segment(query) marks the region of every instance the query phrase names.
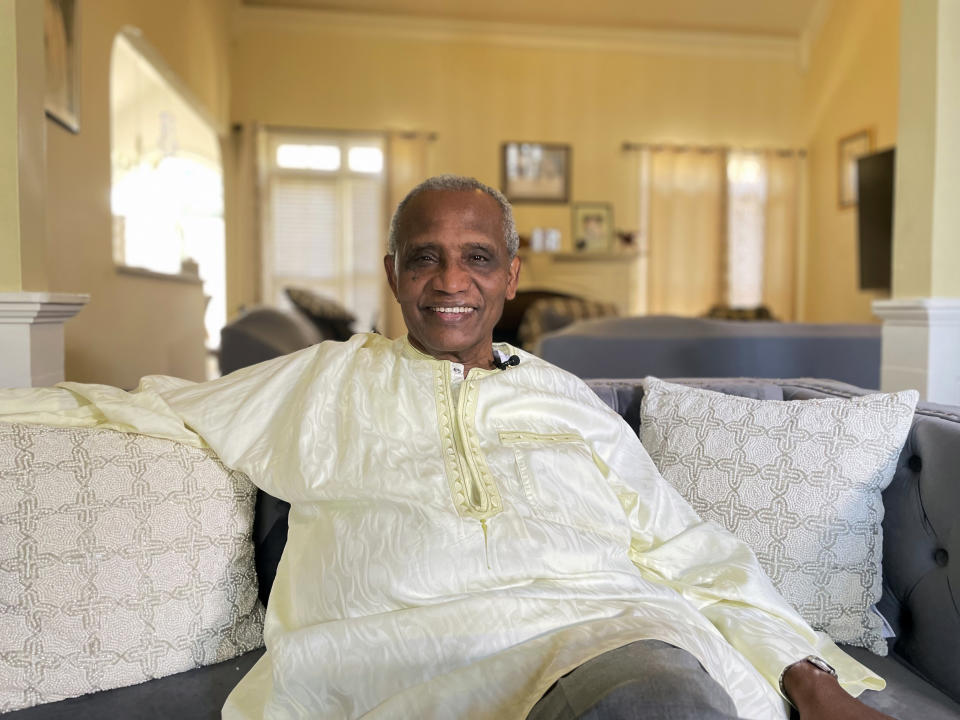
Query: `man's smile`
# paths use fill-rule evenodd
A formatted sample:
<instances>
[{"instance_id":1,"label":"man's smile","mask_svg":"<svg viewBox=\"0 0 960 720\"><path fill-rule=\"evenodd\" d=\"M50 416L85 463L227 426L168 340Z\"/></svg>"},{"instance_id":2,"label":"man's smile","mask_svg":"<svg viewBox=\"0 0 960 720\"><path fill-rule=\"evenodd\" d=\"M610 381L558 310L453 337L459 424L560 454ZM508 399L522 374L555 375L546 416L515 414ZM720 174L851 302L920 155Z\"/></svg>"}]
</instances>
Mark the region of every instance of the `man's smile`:
<instances>
[{"instance_id":1,"label":"man's smile","mask_svg":"<svg viewBox=\"0 0 960 720\"><path fill-rule=\"evenodd\" d=\"M467 315L475 312L475 308L471 306L428 306L427 310L449 316Z\"/></svg>"}]
</instances>

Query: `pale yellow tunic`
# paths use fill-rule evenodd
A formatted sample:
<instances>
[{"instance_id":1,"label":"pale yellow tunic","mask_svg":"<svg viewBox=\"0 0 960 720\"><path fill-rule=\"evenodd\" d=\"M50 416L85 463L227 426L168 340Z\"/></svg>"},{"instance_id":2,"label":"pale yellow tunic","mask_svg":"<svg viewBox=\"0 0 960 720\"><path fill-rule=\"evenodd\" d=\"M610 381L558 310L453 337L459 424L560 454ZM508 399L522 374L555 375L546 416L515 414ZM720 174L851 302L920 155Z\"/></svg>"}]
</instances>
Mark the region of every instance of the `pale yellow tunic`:
<instances>
[{"instance_id":1,"label":"pale yellow tunic","mask_svg":"<svg viewBox=\"0 0 960 720\"><path fill-rule=\"evenodd\" d=\"M191 428L230 466L241 470L266 491L292 503L289 536L270 599L265 626L267 653L231 694L223 711L224 718L522 718L557 677L606 650L643 638L656 638L686 649L727 689L743 718L786 718L785 705L774 686L783 667L809 654L820 654L838 669L843 685L852 693L884 687L881 680L810 628L776 593L746 545L699 517L661 477L631 429L577 378L528 354L507 347L522 363L505 371L472 370L453 393L450 363L419 354L407 341L360 334L345 343L324 343L202 385L154 376L132 395L100 386L63 385L61 389L0 393L0 420L105 426L197 442Z\"/></svg>"}]
</instances>

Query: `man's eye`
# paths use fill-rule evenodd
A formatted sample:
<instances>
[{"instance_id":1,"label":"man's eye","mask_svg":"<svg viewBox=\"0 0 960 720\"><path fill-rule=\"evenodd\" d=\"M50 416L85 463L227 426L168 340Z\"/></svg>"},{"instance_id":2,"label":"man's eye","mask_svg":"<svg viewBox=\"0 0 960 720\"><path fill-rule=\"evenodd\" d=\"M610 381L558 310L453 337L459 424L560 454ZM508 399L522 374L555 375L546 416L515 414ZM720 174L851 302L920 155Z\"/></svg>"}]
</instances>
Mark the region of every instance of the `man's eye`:
<instances>
[{"instance_id":1,"label":"man's eye","mask_svg":"<svg viewBox=\"0 0 960 720\"><path fill-rule=\"evenodd\" d=\"M489 257L481 254L476 254L471 256L471 261L475 263L481 264L489 262Z\"/></svg>"}]
</instances>

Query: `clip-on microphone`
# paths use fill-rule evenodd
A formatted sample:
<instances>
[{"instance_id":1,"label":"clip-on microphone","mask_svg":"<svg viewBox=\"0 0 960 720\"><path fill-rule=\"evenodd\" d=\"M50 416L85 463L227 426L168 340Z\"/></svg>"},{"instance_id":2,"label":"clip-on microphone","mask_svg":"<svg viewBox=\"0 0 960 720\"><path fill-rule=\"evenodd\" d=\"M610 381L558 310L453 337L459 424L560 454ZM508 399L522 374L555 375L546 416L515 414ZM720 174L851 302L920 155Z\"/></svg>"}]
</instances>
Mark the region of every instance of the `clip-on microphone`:
<instances>
[{"instance_id":1,"label":"clip-on microphone","mask_svg":"<svg viewBox=\"0 0 960 720\"><path fill-rule=\"evenodd\" d=\"M516 355L512 355L502 360L501 360L495 355L493 364L500 370L506 370L510 366L517 366L520 362L520 358Z\"/></svg>"}]
</instances>

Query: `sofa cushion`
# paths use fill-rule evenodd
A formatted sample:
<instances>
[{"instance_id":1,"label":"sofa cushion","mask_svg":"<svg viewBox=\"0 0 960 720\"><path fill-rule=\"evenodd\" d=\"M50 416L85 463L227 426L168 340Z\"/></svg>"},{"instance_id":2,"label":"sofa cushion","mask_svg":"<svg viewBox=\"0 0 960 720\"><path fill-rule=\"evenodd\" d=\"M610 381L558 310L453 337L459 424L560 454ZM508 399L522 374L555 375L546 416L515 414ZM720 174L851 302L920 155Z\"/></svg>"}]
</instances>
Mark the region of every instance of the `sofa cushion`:
<instances>
[{"instance_id":1,"label":"sofa cushion","mask_svg":"<svg viewBox=\"0 0 960 720\"><path fill-rule=\"evenodd\" d=\"M841 646L842 649L885 679L887 686L883 691L866 691L858 698L869 706L896 718L921 718L925 720L957 720L960 716L960 705L925 681L895 655L879 657L861 648L846 646Z\"/></svg>"},{"instance_id":2,"label":"sofa cushion","mask_svg":"<svg viewBox=\"0 0 960 720\"><path fill-rule=\"evenodd\" d=\"M28 708L5 715L5 720L101 720L108 718L122 720L219 720L223 704L230 692L263 654L262 647L229 660L131 686L124 687Z\"/></svg>"},{"instance_id":3,"label":"sofa cushion","mask_svg":"<svg viewBox=\"0 0 960 720\"><path fill-rule=\"evenodd\" d=\"M663 475L704 519L720 523L750 546L780 592L814 628L827 632L835 641L861 646L885 655L881 618L870 609L881 597L882 491L890 482L918 400L916 391L856 398L782 402L770 402L731 396L647 378L641 413L641 439Z\"/></svg>"},{"instance_id":4,"label":"sofa cushion","mask_svg":"<svg viewBox=\"0 0 960 720\"><path fill-rule=\"evenodd\" d=\"M324 336L336 340L346 340L354 334L353 327L356 317L336 301L305 288L287 287L285 293L293 305L314 323Z\"/></svg>"},{"instance_id":5,"label":"sofa cushion","mask_svg":"<svg viewBox=\"0 0 960 720\"><path fill-rule=\"evenodd\" d=\"M263 609L258 601L251 537L255 489L244 475L227 470L211 452L166 440L105 430L0 424L0 614L0 712L144 681L231 658L261 645Z\"/></svg>"}]
</instances>

